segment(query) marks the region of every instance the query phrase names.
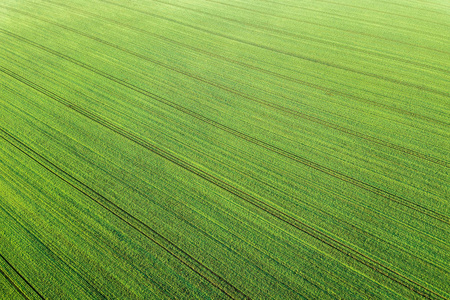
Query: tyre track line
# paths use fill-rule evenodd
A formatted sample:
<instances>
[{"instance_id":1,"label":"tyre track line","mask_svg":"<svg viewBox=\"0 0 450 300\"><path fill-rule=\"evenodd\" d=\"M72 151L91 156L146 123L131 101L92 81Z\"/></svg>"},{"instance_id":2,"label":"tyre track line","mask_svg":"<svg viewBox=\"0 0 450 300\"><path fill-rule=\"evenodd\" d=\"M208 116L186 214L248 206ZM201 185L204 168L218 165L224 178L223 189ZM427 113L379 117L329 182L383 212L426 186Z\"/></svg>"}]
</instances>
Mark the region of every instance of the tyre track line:
<instances>
[{"instance_id":1,"label":"tyre track line","mask_svg":"<svg viewBox=\"0 0 450 300\"><path fill-rule=\"evenodd\" d=\"M413 88L445 97L450 98L450 92L440 90L427 86L425 86L378 74L356 69L317 58L311 57L288 51L277 49L269 46L263 45L225 34L216 32L199 26L193 25L174 19L151 13L147 11L128 7L124 5L119 4L105 0L99 0L106 3L107 3L133 11L168 21L187 27L213 35L219 36L233 41L269 51L291 57L332 68L341 70L365 76L408 87Z\"/></svg>"},{"instance_id":2,"label":"tyre track line","mask_svg":"<svg viewBox=\"0 0 450 300\"><path fill-rule=\"evenodd\" d=\"M70 186L89 198L107 210L127 224L152 241L178 260L210 283L232 299L251 299L221 277L209 269L194 258L154 230L103 196L69 174L42 156L0 127L0 132L5 140L38 164ZM69 103L68 101L60 102L61 98L56 95L46 94L48 96L85 116L95 122L107 127L107 125L103 125L102 122L111 126L110 123L93 114L90 113L83 109Z\"/></svg>"},{"instance_id":3,"label":"tyre track line","mask_svg":"<svg viewBox=\"0 0 450 300\"><path fill-rule=\"evenodd\" d=\"M20 279L24 281L31 290L41 299L45 299L35 288L18 270L0 253L0 260L6 263L6 264ZM25 299L29 299L31 300L33 298L28 297L20 288L14 280L8 276L8 274L0 267L0 274L4 275L4 276L14 287Z\"/></svg>"},{"instance_id":4,"label":"tyre track line","mask_svg":"<svg viewBox=\"0 0 450 300\"><path fill-rule=\"evenodd\" d=\"M97 123L161 157L198 176L222 189L223 189L274 217L288 224L356 261L419 295L431 299L446 299L443 296L389 268L354 249L314 228L292 217L276 208L253 196L239 189L187 162L182 160L166 150L161 149L136 135L93 113L88 111L53 93L41 87L18 75L6 70L2 67L0 71L12 77L35 90L64 105L72 110ZM64 176L58 174L32 156L27 154L31 158L60 178L96 202L112 212L115 210L121 213L123 216L117 216L138 230L138 226L151 231L155 236L156 232L117 206L109 200L92 190L79 181L50 162L38 154L34 153L48 164L59 170ZM126 220L127 217L139 225L134 225ZM83 188L78 187L70 182L72 181ZM10 136L7 132L2 129L0 131ZM62 178L67 176L70 180ZM94 198L92 194L97 195ZM32 151L29 147L28 151Z\"/></svg>"},{"instance_id":5,"label":"tyre track line","mask_svg":"<svg viewBox=\"0 0 450 300\"><path fill-rule=\"evenodd\" d=\"M450 126L450 123L412 112L403 109L378 102L373 100L367 99L326 87L309 82L294 78L265 69L242 62L192 46L146 30L123 23L119 22L115 20L98 15L79 9L67 5L55 3L50 0L44 0L44 1L75 11L79 14L86 16L91 16L117 25L121 27L130 29L134 31L143 33L148 35L182 47L187 48L200 53L226 61L254 70L267 74L302 85L306 86L329 93L338 95L350 98L359 102L368 103L385 109L433 123L445 126ZM393 99L391 97L384 95L376 95L384 98ZM57 23L53 22L53 25L58 26ZM365 89L361 91L368 92Z\"/></svg>"},{"instance_id":6,"label":"tyre track line","mask_svg":"<svg viewBox=\"0 0 450 300\"><path fill-rule=\"evenodd\" d=\"M186 113L215 127L225 131L257 145L261 146L302 164L366 190L382 197L429 216L444 223L450 224L450 217L439 213L420 205L364 182L346 175L342 173L321 165L260 140L252 137L207 118L173 102L167 100L154 94L97 69L49 48L4 30L0 28L0 32L6 34L73 63L81 67L129 88L141 94L165 104ZM280 106L269 103L263 100L255 99L253 100L272 107L274 106L280 109L302 117L309 120L313 120L320 124L327 124L328 122ZM19 80L24 80L29 81L5 68L1 67L1 71ZM444 161L444 166L449 167L450 165ZM251 100L253 99L244 95L243 97ZM336 129L341 126L335 125ZM347 133L352 132L346 129Z\"/></svg>"}]
</instances>

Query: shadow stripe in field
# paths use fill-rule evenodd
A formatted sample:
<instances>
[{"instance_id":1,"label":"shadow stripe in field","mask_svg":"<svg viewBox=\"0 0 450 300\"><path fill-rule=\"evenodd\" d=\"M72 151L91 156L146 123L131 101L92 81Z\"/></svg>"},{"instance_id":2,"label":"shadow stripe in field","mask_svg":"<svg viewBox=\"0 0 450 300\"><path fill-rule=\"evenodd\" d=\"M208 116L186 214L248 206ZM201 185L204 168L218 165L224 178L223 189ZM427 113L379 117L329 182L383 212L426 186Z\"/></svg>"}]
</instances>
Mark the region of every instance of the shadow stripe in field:
<instances>
[{"instance_id":1,"label":"shadow stripe in field","mask_svg":"<svg viewBox=\"0 0 450 300\"><path fill-rule=\"evenodd\" d=\"M351 94L323 86L306 81L280 74L273 71L262 68L242 62L189 45L143 29L108 18L66 5L58 4L58 5L77 12L85 16L90 16L113 23L122 27L126 28L152 36L170 43L190 49L196 52L200 53L226 61L263 73L270 75L318 90L328 93L334 94L352 99L362 103L366 103L408 116L418 119L444 126L450 126L450 123L427 116L426 116L400 108ZM85 33L58 23L47 20L13 8L0 5L0 7L37 19L84 36L92 39L99 40L99 38L91 36ZM395 99L386 95L377 94L371 91L360 89L362 91L371 93L379 97L391 99ZM409 153L414 152L418 155L428 156L409 149Z\"/></svg>"},{"instance_id":2,"label":"shadow stripe in field","mask_svg":"<svg viewBox=\"0 0 450 300\"><path fill-rule=\"evenodd\" d=\"M62 58L102 76L129 88L137 92L190 114L198 119L206 120L212 125L217 123L217 127L232 133L236 131L236 135L249 141L269 147L274 151L284 156L310 167L363 189L417 211L444 223L450 224L450 217L434 211L384 190L354 178L296 155L244 134L193 112L183 107L169 101L150 92L140 88L95 68L49 48L4 30L0 28L0 32L25 42L38 48ZM289 110L283 107L283 110L287 111L310 120L314 120L318 123L331 124L317 118L309 116L299 112ZM19 76L4 68L2 68L3 72L11 76ZM245 98L262 103L266 103L266 101L248 97L244 95ZM279 107L272 104L267 104L265 105ZM336 129L341 126L335 125ZM447 162L444 166L448 166Z\"/></svg>"},{"instance_id":3,"label":"shadow stripe in field","mask_svg":"<svg viewBox=\"0 0 450 300\"><path fill-rule=\"evenodd\" d=\"M3 270L2 265L6 265L15 275L26 284L32 294L37 298L41 299L45 299L42 294L38 292L35 288L17 269L0 253L0 275L3 275L14 287L25 299L34 299L34 297L31 297L27 295L26 296L26 292L22 290L12 278L10 278L5 270Z\"/></svg>"},{"instance_id":4,"label":"shadow stripe in field","mask_svg":"<svg viewBox=\"0 0 450 300\"><path fill-rule=\"evenodd\" d=\"M445 297L412 280L337 240L310 226L292 217L276 208L253 196L235 187L197 167L179 158L167 151L159 148L145 140L105 119L98 115L88 111L20 76L2 67L0 71L17 80L37 91L62 104L74 111L103 126L165 159L223 189L293 227L360 263L370 269L384 276L419 295L432 299L445 299ZM81 192L112 212L112 209L118 210L123 216L116 215L126 222L125 218L129 218L158 237L163 238L144 224L118 207L113 203L92 190L88 193L74 186ZM64 174L84 187L89 188L74 178L64 171L60 170ZM90 193L96 193L102 202L98 199L90 197ZM70 182L51 170L54 174L70 184ZM233 291L238 292L238 295L245 296L240 291L233 287ZM128 220L127 222L136 229L138 229L137 225L133 226ZM0 131L7 135L7 132L0 128ZM164 240L174 247L177 247L168 241ZM45 168L45 165L36 160L40 164Z\"/></svg>"},{"instance_id":5,"label":"shadow stripe in field","mask_svg":"<svg viewBox=\"0 0 450 300\"><path fill-rule=\"evenodd\" d=\"M122 209L111 201L72 176L57 166L13 136L4 129L0 127L0 133L2 138L14 147L64 182L92 200L107 210L146 237L162 248L177 259L182 263L233 299L250 299L246 295L225 280L167 239L141 221ZM100 122L108 122L90 113L90 117L86 111L84 116L100 124ZM66 103L65 105L74 110L79 107L75 105L71 106ZM45 94L49 97L53 97L52 96Z\"/></svg>"},{"instance_id":6,"label":"shadow stripe in field","mask_svg":"<svg viewBox=\"0 0 450 300\"><path fill-rule=\"evenodd\" d=\"M239 38L227 35L228 34L218 33L208 29L182 22L178 20L154 14L147 11L129 7L116 3L104 0L100 0L100 1L115 5L123 8L143 14L166 20L187 27L210 34L218 36L262 49L307 61L329 67L365 76L408 87L436 94L442 96L450 98L450 93L446 91L443 91L427 86L420 85L413 83L365 71L352 68L316 58L307 56L292 52L282 50L252 42Z\"/></svg>"}]
</instances>

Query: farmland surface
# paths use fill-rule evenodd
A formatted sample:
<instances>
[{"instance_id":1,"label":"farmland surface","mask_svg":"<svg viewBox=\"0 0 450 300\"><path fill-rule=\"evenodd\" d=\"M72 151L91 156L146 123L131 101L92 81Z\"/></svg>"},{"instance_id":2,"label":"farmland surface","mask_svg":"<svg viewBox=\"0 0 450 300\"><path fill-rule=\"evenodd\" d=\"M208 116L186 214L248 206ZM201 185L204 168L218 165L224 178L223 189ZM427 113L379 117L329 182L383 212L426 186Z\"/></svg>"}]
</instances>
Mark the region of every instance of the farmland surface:
<instances>
[{"instance_id":1,"label":"farmland surface","mask_svg":"<svg viewBox=\"0 0 450 300\"><path fill-rule=\"evenodd\" d=\"M129 0L0 0L0 299L450 299L450 2L443 0Z\"/></svg>"}]
</instances>

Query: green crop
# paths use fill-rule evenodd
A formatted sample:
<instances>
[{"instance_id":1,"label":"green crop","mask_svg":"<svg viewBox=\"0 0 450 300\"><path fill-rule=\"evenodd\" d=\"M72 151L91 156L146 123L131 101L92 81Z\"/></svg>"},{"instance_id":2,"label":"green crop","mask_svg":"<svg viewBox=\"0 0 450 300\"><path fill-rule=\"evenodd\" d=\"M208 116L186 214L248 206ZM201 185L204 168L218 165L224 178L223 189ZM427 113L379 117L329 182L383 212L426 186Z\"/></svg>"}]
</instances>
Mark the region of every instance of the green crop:
<instances>
[{"instance_id":1,"label":"green crop","mask_svg":"<svg viewBox=\"0 0 450 300\"><path fill-rule=\"evenodd\" d=\"M0 2L0 299L442 299L450 299L450 129L450 40L450 5L438 0L385 1L203 0L71 0L8 0Z\"/></svg>"}]
</instances>

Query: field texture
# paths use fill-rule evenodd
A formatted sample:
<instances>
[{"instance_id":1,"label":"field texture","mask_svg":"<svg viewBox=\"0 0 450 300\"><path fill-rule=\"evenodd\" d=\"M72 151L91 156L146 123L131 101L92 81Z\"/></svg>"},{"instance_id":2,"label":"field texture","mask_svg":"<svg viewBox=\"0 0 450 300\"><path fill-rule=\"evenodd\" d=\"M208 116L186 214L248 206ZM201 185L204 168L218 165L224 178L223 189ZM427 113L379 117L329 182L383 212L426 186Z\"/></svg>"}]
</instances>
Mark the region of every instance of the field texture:
<instances>
[{"instance_id":1,"label":"field texture","mask_svg":"<svg viewBox=\"0 0 450 300\"><path fill-rule=\"evenodd\" d=\"M4 0L0 2L0 299L433 299L450 299L450 2L443 0L102 0Z\"/></svg>"}]
</instances>

